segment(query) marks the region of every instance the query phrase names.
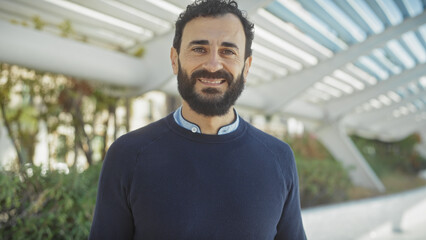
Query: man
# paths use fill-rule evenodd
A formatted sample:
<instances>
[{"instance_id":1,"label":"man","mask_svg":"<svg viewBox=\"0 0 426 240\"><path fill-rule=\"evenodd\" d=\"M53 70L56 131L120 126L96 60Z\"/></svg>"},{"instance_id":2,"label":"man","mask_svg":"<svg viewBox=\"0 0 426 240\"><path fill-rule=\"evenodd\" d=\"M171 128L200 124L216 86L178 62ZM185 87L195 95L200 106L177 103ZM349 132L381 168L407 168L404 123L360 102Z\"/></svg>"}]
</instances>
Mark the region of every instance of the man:
<instances>
[{"instance_id":1,"label":"man","mask_svg":"<svg viewBox=\"0 0 426 240\"><path fill-rule=\"evenodd\" d=\"M111 146L105 159L100 179L96 208L91 231L90 239L230 239L234 240L287 239L293 240L306 239L301 218L298 188L298 179L293 154L288 145L254 128L238 116L233 106L242 91L252 61L251 46L253 35L253 25L243 15L234 1L216 0L202 0L189 5L176 22L176 31L170 56L173 70L178 79L178 88L183 100L182 106L176 111L163 119L121 137Z\"/></svg>"}]
</instances>

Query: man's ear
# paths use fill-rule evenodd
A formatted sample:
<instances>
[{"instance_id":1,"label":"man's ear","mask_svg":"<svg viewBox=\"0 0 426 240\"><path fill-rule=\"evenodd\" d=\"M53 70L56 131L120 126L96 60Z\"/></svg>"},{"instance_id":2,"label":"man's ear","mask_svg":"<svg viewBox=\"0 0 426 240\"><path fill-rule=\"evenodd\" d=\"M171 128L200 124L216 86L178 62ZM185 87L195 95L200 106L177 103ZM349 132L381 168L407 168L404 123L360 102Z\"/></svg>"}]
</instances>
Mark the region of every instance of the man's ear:
<instances>
[{"instance_id":1,"label":"man's ear","mask_svg":"<svg viewBox=\"0 0 426 240\"><path fill-rule=\"evenodd\" d=\"M170 56L173 72L176 76L178 72L178 55L177 51L173 46L171 49Z\"/></svg>"},{"instance_id":2,"label":"man's ear","mask_svg":"<svg viewBox=\"0 0 426 240\"><path fill-rule=\"evenodd\" d=\"M252 60L252 56L250 56L245 60L244 73L243 71L244 78L244 80L245 82L249 71L249 69L251 66Z\"/></svg>"}]
</instances>

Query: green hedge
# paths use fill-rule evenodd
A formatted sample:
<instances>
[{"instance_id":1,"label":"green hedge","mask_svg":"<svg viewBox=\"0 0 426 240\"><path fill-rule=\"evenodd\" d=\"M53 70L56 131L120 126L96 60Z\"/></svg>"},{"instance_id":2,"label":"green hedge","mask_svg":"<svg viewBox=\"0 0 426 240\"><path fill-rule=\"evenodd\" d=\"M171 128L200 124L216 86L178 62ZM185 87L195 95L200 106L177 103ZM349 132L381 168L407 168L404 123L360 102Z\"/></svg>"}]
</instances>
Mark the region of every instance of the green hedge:
<instances>
[{"instance_id":1,"label":"green hedge","mask_svg":"<svg viewBox=\"0 0 426 240\"><path fill-rule=\"evenodd\" d=\"M348 197L348 191L352 186L347 173L340 163L332 159L309 159L296 155L296 162L298 170L300 182L300 188L301 204L303 208L319 205L345 201Z\"/></svg>"},{"instance_id":2,"label":"green hedge","mask_svg":"<svg viewBox=\"0 0 426 240\"><path fill-rule=\"evenodd\" d=\"M421 170L426 169L426 159L413 149L417 144L421 142L420 134L413 134L399 141L391 142L387 142L371 139L367 139L356 136L351 137L354 143L358 148L375 172L381 177L397 172L405 174L416 175Z\"/></svg>"},{"instance_id":3,"label":"green hedge","mask_svg":"<svg viewBox=\"0 0 426 240\"><path fill-rule=\"evenodd\" d=\"M25 170L28 174L23 174L19 175L14 172L0 172L0 185L2 189L0 192L0 235L4 239L24 240L31 239L87 239L90 229L96 198L97 185L101 164L96 164L84 172L79 174L76 170L70 170L69 174L64 174L57 171L49 171L43 174L41 169L37 167L32 167Z\"/></svg>"},{"instance_id":4,"label":"green hedge","mask_svg":"<svg viewBox=\"0 0 426 240\"><path fill-rule=\"evenodd\" d=\"M340 162L336 161L328 151L318 140L315 136L308 133L301 136L283 139L290 144L295 154L296 162L298 170L300 185L301 204L303 208L332 203L348 200L349 196L349 191L352 186L348 174L349 169L345 169Z\"/></svg>"}]
</instances>

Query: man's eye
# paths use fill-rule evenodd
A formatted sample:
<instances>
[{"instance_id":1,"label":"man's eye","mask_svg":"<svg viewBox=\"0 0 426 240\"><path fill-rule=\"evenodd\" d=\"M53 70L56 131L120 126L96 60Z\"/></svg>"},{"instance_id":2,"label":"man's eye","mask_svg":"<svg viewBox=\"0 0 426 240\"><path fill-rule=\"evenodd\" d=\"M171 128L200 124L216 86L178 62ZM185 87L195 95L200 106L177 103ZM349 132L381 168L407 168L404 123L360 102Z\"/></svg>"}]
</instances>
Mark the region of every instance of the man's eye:
<instances>
[{"instance_id":1,"label":"man's eye","mask_svg":"<svg viewBox=\"0 0 426 240\"><path fill-rule=\"evenodd\" d=\"M200 47L195 47L197 48L193 48L192 51L199 53L204 53L207 51L205 49Z\"/></svg>"},{"instance_id":2,"label":"man's eye","mask_svg":"<svg viewBox=\"0 0 426 240\"><path fill-rule=\"evenodd\" d=\"M223 51L222 49L222 53L226 55L235 55L236 53L232 50L228 49L224 49Z\"/></svg>"}]
</instances>

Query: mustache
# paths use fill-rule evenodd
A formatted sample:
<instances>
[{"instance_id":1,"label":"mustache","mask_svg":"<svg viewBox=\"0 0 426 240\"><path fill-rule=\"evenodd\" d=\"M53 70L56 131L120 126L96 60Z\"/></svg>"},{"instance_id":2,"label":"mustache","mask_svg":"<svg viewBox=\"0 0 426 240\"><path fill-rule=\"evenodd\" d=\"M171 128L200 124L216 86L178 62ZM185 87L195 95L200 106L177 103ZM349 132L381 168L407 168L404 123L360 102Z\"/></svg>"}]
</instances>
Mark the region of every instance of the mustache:
<instances>
[{"instance_id":1,"label":"mustache","mask_svg":"<svg viewBox=\"0 0 426 240\"><path fill-rule=\"evenodd\" d=\"M200 69L193 72L191 76L191 79L195 81L198 78L206 78L219 79L223 79L227 81L229 85L231 83L233 79L233 75L230 73L224 70L219 70L215 72L211 72L204 69Z\"/></svg>"}]
</instances>

